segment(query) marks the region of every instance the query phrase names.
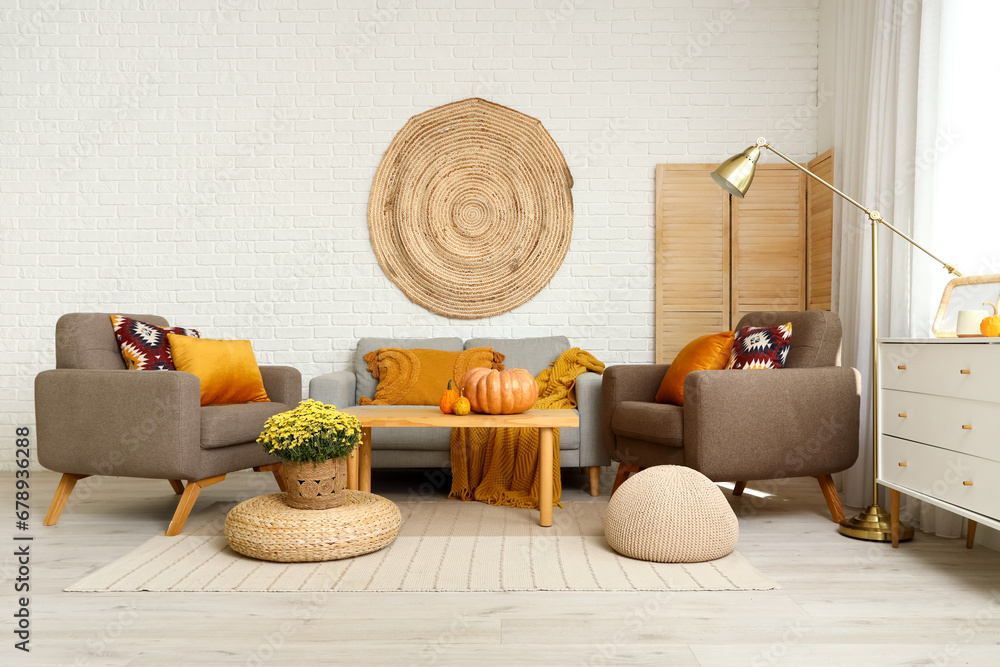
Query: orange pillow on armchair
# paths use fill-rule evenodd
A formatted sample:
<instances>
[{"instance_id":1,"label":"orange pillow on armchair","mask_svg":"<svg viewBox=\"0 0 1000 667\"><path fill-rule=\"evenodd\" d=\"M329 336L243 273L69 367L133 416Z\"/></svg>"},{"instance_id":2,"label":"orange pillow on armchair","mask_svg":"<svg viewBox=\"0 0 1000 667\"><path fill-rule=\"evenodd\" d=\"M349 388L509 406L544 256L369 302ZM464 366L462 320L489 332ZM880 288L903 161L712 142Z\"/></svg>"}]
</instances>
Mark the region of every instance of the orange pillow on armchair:
<instances>
[{"instance_id":1,"label":"orange pillow on armchair","mask_svg":"<svg viewBox=\"0 0 1000 667\"><path fill-rule=\"evenodd\" d=\"M177 370L194 374L201 381L201 405L226 405L253 402L270 402L265 390L262 377L250 341L246 340L217 340L196 338L169 333L167 335L174 364Z\"/></svg>"},{"instance_id":2,"label":"orange pillow on armchair","mask_svg":"<svg viewBox=\"0 0 1000 667\"><path fill-rule=\"evenodd\" d=\"M729 360L734 340L734 331L728 331L700 337L687 344L676 356L665 374L655 398L657 403L666 403L683 406L684 381L688 373L695 371L712 370L724 370Z\"/></svg>"}]
</instances>

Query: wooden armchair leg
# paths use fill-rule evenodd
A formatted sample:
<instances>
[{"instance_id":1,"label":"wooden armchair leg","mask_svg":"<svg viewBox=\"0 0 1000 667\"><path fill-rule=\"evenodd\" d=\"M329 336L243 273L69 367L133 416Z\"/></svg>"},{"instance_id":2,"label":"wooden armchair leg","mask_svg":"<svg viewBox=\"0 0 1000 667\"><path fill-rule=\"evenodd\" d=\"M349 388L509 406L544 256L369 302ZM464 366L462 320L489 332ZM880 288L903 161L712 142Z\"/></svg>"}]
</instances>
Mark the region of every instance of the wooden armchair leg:
<instances>
[{"instance_id":1,"label":"wooden armchair leg","mask_svg":"<svg viewBox=\"0 0 1000 667\"><path fill-rule=\"evenodd\" d=\"M42 525L50 526L57 523L68 499L78 481L89 476L68 473L64 473L59 482L51 504Z\"/></svg>"},{"instance_id":2,"label":"wooden armchair leg","mask_svg":"<svg viewBox=\"0 0 1000 667\"><path fill-rule=\"evenodd\" d=\"M638 466L623 463L619 463L619 467L617 472L616 477L611 493L612 497L617 490L628 478L632 474L639 472L642 469Z\"/></svg>"},{"instance_id":3,"label":"wooden armchair leg","mask_svg":"<svg viewBox=\"0 0 1000 667\"><path fill-rule=\"evenodd\" d=\"M166 533L167 536L175 536L180 533L193 506L200 493L201 489L224 480L227 475L223 474L199 480L190 480L185 487Z\"/></svg>"},{"instance_id":4,"label":"wooden armchair leg","mask_svg":"<svg viewBox=\"0 0 1000 667\"><path fill-rule=\"evenodd\" d=\"M286 492L287 490L285 484L284 478L281 473L281 463L276 463L263 466L259 466L253 467L253 471L258 472L271 472L281 492Z\"/></svg>"},{"instance_id":5,"label":"wooden armchair leg","mask_svg":"<svg viewBox=\"0 0 1000 667\"><path fill-rule=\"evenodd\" d=\"M747 481L736 481L734 487L732 494L734 496L742 496L747 484Z\"/></svg>"},{"instance_id":6,"label":"wooden armchair leg","mask_svg":"<svg viewBox=\"0 0 1000 667\"><path fill-rule=\"evenodd\" d=\"M831 475L825 475L815 476L820 485L832 517L834 522L839 523L845 520L845 516L840 499Z\"/></svg>"},{"instance_id":7,"label":"wooden armchair leg","mask_svg":"<svg viewBox=\"0 0 1000 667\"><path fill-rule=\"evenodd\" d=\"M591 496L596 497L599 495L599 484L601 468L600 466L588 466L590 491Z\"/></svg>"},{"instance_id":8,"label":"wooden armchair leg","mask_svg":"<svg viewBox=\"0 0 1000 667\"><path fill-rule=\"evenodd\" d=\"M174 492L178 495L183 494L184 490L184 484L182 480L170 479L169 481Z\"/></svg>"}]
</instances>

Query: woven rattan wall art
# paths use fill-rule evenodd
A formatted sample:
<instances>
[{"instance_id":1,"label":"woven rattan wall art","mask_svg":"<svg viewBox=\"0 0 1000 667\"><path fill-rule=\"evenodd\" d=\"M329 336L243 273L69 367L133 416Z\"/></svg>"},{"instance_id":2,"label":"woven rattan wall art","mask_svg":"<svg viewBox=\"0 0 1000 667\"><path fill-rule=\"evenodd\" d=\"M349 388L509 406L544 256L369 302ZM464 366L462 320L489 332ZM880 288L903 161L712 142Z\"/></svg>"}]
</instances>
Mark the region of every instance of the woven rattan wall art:
<instances>
[{"instance_id":1,"label":"woven rattan wall art","mask_svg":"<svg viewBox=\"0 0 1000 667\"><path fill-rule=\"evenodd\" d=\"M468 319L482 318L504 313L530 300L550 281L563 261L570 243L573 223L572 177L560 149L538 119L476 97L438 107L412 117L394 138L378 165L367 210L373 248L384 272L413 302L444 316Z\"/></svg>"}]
</instances>

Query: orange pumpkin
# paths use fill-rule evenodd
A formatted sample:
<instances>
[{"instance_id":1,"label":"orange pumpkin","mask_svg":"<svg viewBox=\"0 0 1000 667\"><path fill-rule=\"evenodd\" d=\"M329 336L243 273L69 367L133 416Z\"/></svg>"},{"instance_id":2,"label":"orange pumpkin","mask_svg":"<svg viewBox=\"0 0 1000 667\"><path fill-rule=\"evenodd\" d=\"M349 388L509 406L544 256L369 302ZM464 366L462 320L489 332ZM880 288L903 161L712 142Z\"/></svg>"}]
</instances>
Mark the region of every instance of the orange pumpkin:
<instances>
[{"instance_id":1,"label":"orange pumpkin","mask_svg":"<svg viewBox=\"0 0 1000 667\"><path fill-rule=\"evenodd\" d=\"M452 387L452 380L449 380L446 391L443 394L440 400L439 405L441 411L446 414L452 414L454 404L459 397L458 393Z\"/></svg>"},{"instance_id":2,"label":"orange pumpkin","mask_svg":"<svg viewBox=\"0 0 1000 667\"><path fill-rule=\"evenodd\" d=\"M993 316L987 317L981 321L980 328L982 335L988 337L996 337L1000 336L1000 313L996 304L988 302L984 302L984 305L987 305L993 308Z\"/></svg>"},{"instance_id":3,"label":"orange pumpkin","mask_svg":"<svg viewBox=\"0 0 1000 667\"><path fill-rule=\"evenodd\" d=\"M526 369L513 369L502 371L484 368L472 368L463 375L460 381L460 389L469 400L473 411L488 414L515 414L531 409L538 398L538 386L534 377Z\"/></svg>"}]
</instances>

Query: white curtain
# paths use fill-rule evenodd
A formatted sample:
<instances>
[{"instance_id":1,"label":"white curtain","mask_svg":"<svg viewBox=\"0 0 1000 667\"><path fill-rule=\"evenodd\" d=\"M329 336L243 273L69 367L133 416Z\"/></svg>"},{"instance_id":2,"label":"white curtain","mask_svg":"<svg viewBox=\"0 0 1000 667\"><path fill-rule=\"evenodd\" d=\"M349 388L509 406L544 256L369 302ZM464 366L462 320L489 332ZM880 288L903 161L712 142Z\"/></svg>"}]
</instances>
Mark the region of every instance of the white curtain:
<instances>
[{"instance_id":1,"label":"white curtain","mask_svg":"<svg viewBox=\"0 0 1000 667\"><path fill-rule=\"evenodd\" d=\"M938 101L940 96L942 13L940 0L877 0L851 0L837 3L837 42L834 115L835 179L843 191L867 206L878 210L888 222L932 248L935 170L927 162L939 131ZM867 506L872 499L871 331L871 224L862 212L838 198L835 202L835 283L840 287L833 304L844 324L843 360L859 369L864 377L862 396L861 453L857 464L842 476L846 503L854 507ZM886 229L879 230L879 336L928 336L929 332L925 297L939 282L934 272L947 276L940 266ZM963 523L958 516L908 498L902 509L906 519L945 536L959 536ZM914 305L913 294L922 295Z\"/></svg>"}]
</instances>

